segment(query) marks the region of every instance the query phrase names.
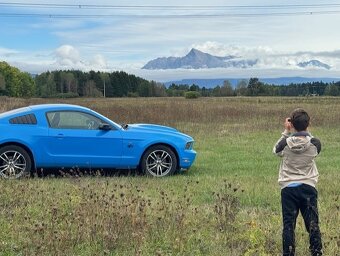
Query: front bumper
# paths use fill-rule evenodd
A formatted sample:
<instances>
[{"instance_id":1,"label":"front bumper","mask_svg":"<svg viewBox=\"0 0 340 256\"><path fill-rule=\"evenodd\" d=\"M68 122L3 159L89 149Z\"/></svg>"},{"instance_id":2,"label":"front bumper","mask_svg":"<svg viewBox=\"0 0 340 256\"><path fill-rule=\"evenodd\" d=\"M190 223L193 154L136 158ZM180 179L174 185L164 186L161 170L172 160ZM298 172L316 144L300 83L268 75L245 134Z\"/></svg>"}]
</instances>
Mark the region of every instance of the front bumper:
<instances>
[{"instance_id":1,"label":"front bumper","mask_svg":"<svg viewBox=\"0 0 340 256\"><path fill-rule=\"evenodd\" d=\"M187 169L191 167L195 160L197 154L195 150L185 150L183 154L180 157L180 161L179 165L180 169Z\"/></svg>"}]
</instances>

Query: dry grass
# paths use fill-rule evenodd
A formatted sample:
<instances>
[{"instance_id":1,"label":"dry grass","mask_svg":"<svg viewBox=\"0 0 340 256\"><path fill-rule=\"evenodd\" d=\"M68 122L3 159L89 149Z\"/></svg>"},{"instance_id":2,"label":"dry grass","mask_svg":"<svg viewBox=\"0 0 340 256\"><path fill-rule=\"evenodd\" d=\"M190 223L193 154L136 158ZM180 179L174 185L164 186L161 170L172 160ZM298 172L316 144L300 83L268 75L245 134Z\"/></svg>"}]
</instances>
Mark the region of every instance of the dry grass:
<instances>
[{"instance_id":1,"label":"dry grass","mask_svg":"<svg viewBox=\"0 0 340 256\"><path fill-rule=\"evenodd\" d=\"M251 98L247 97L241 98L204 98L192 100L181 98L111 98L105 99L101 98L87 99L89 98L75 99L21 99L2 97L0 100L1 104L0 108L0 112L28 105L47 103L61 103L76 104L91 108L110 118L118 123L135 123L144 122L175 125L181 123L202 125L203 124L218 124L231 123L235 125L249 125L253 123L260 126L251 128L256 130L261 129L270 129L275 128L282 123L282 119L296 107L302 107L312 114L313 126L332 127L336 127L340 122L338 116L340 105L340 99L335 97L306 97L287 98L273 97Z\"/></svg>"},{"instance_id":2,"label":"dry grass","mask_svg":"<svg viewBox=\"0 0 340 256\"><path fill-rule=\"evenodd\" d=\"M109 180L102 178L79 178L63 180L61 184L50 180L12 181L1 182L2 187L1 202L1 236L0 251L7 255L70 255L74 254L95 255L115 254L117 252L123 255L147 255L151 254L164 255L183 255L190 251L196 253L190 255L205 255L211 250L215 251L209 241L209 235L218 232L220 242L225 243L230 250L245 250L248 244L247 239L237 240L231 232L240 233L244 228L238 226L236 220L239 207L236 190L221 190L210 196L214 198L214 212L202 205L196 205L193 201L196 197L190 189L199 187L199 182L187 181L184 186L176 191L172 189L155 188L156 181L139 177L142 184L136 186L136 180L129 178L122 178L118 180ZM149 195L155 191L157 195ZM209 217L201 214L206 213Z\"/></svg>"},{"instance_id":3,"label":"dry grass","mask_svg":"<svg viewBox=\"0 0 340 256\"><path fill-rule=\"evenodd\" d=\"M82 105L94 109L119 123L147 122L174 126L196 138L197 161L190 172L165 179L151 179L139 176L87 177L50 178L13 181L0 180L0 255L279 255L281 246L281 221L277 172L278 159L272 156L271 149L280 134L284 118L296 107L304 107L312 115L312 132L323 141L323 151L317 162L320 171L319 200L322 232L326 255L339 255L340 238L338 233L339 213L339 190L337 174L339 166L340 134L339 126L340 98L212 98L193 100L178 98L91 99L72 99L68 100L0 98L0 112L11 109L32 104L62 102ZM308 239L300 218L297 225L297 243L299 255L308 255Z\"/></svg>"}]
</instances>

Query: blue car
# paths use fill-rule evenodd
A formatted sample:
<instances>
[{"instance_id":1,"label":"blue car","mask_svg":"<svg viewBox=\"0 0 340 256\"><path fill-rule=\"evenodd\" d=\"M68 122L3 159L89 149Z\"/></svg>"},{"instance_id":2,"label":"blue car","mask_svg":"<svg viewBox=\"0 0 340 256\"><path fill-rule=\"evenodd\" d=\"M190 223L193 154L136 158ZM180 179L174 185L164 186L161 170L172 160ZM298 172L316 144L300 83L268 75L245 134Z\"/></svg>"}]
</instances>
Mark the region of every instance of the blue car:
<instances>
[{"instance_id":1,"label":"blue car","mask_svg":"<svg viewBox=\"0 0 340 256\"><path fill-rule=\"evenodd\" d=\"M193 138L173 128L158 125L144 124L138 124L120 125L92 110L81 106L65 104L43 104L26 107L5 112L0 114L0 176L9 179L18 178L40 168L61 168L140 169L147 175L158 177L168 176L181 169L188 169L194 162L196 153L193 149L194 142Z\"/></svg>"}]
</instances>

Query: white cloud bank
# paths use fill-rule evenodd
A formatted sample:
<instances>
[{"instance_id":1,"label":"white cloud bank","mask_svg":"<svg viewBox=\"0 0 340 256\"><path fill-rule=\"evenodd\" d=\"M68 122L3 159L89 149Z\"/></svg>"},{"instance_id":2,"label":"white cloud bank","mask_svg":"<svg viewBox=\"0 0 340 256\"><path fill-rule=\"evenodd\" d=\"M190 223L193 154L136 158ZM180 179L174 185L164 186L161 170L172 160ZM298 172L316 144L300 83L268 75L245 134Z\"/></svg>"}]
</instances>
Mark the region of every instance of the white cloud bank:
<instances>
[{"instance_id":1,"label":"white cloud bank","mask_svg":"<svg viewBox=\"0 0 340 256\"><path fill-rule=\"evenodd\" d=\"M46 71L61 70L66 70L70 69L88 71L92 70L101 71L110 71L108 63L104 56L100 54L89 55L82 52L74 46L70 45L62 45L56 49L50 51L38 52L22 52L11 49L0 48L0 60L3 60L20 69L23 71L28 72L34 74L38 74Z\"/></svg>"},{"instance_id":2,"label":"white cloud bank","mask_svg":"<svg viewBox=\"0 0 340 256\"><path fill-rule=\"evenodd\" d=\"M307 62L311 60L317 60L327 64L327 65L331 66L331 70L335 71L339 71L339 77L340 75L340 50L325 52L315 52L309 51L291 52L274 50L274 49L268 46L258 46L254 47L234 45L227 45L217 42L208 41L201 44L193 44L191 47L216 56L226 56L230 55L240 57L243 59L258 59L257 65L253 68L260 69L277 69L300 70L302 69L296 65L302 62ZM321 68L315 67L309 67L305 69L318 70Z\"/></svg>"},{"instance_id":3,"label":"white cloud bank","mask_svg":"<svg viewBox=\"0 0 340 256\"><path fill-rule=\"evenodd\" d=\"M62 45L54 51L54 56L57 62L50 64L53 66L60 67L60 69L78 69L87 71L88 70L105 70L108 68L106 59L100 54L96 54L89 59L81 57L81 55L78 49L71 45Z\"/></svg>"},{"instance_id":4,"label":"white cloud bank","mask_svg":"<svg viewBox=\"0 0 340 256\"><path fill-rule=\"evenodd\" d=\"M209 53L216 56L225 56L230 55L237 56L241 56L245 58L256 58L260 56L266 56L275 54L275 52L270 47L266 46L249 47L237 45L226 45L218 42L208 41L202 44L193 44L192 47L207 53Z\"/></svg>"},{"instance_id":5,"label":"white cloud bank","mask_svg":"<svg viewBox=\"0 0 340 256\"><path fill-rule=\"evenodd\" d=\"M190 78L248 78L253 76L262 77L304 76L309 77L340 77L340 50L325 52L295 52L291 53L276 50L268 46L259 46L253 47L238 45L229 45L218 42L209 41L199 44L193 44L188 47L174 49L170 49L175 56L185 56L192 47L207 53L218 56L225 56L230 55L237 56L241 59L258 59L257 65L246 69L238 68L199 69L197 70L187 69L163 70L144 70L140 68L147 63L125 60L113 61L106 58L100 52L88 51L84 48L68 44L62 45L55 49L50 51L25 53L10 49L0 48L0 57L6 61L24 71L32 73L40 73L45 71L75 69L86 71L94 70L110 72L120 70L140 76L150 80L154 80L162 82ZM298 63L307 61L316 59L331 66L331 70L326 70L321 68L311 67L301 68L297 66Z\"/></svg>"}]
</instances>

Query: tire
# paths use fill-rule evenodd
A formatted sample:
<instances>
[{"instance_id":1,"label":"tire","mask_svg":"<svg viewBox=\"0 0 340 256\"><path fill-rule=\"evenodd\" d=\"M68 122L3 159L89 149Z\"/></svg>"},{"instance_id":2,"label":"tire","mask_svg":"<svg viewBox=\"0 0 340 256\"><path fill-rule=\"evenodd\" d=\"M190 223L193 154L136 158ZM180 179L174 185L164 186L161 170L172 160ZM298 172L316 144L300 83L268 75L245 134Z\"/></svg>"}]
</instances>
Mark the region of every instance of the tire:
<instances>
[{"instance_id":1,"label":"tire","mask_svg":"<svg viewBox=\"0 0 340 256\"><path fill-rule=\"evenodd\" d=\"M177 158L173 150L166 146L162 145L156 145L149 148L143 155L141 161L141 167L143 172L148 176L159 177L163 177L172 175L176 171L177 167Z\"/></svg>"},{"instance_id":2,"label":"tire","mask_svg":"<svg viewBox=\"0 0 340 256\"><path fill-rule=\"evenodd\" d=\"M32 165L32 161L29 155L26 150L19 146L14 145L4 146L4 147L0 148L0 177L7 179L18 179L25 176L30 173Z\"/></svg>"}]
</instances>

